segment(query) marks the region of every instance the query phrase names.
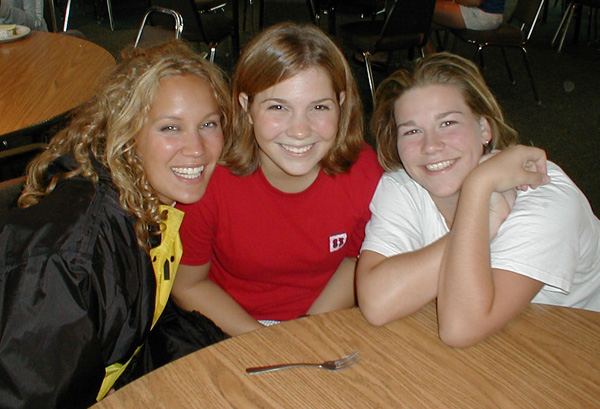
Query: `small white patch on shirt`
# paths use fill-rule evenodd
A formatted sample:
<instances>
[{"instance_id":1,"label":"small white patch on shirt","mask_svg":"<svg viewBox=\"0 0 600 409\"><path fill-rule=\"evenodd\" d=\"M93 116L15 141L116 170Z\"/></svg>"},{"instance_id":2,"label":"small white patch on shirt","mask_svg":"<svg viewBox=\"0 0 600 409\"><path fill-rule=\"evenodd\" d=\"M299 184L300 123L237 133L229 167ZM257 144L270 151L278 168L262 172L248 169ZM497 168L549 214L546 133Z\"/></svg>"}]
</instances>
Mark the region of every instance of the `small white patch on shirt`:
<instances>
[{"instance_id":1,"label":"small white patch on shirt","mask_svg":"<svg viewBox=\"0 0 600 409\"><path fill-rule=\"evenodd\" d=\"M329 240L330 244L330 252L334 252L339 250L346 244L347 238L347 234L345 233L341 233L343 234L339 234L330 236Z\"/></svg>"}]
</instances>

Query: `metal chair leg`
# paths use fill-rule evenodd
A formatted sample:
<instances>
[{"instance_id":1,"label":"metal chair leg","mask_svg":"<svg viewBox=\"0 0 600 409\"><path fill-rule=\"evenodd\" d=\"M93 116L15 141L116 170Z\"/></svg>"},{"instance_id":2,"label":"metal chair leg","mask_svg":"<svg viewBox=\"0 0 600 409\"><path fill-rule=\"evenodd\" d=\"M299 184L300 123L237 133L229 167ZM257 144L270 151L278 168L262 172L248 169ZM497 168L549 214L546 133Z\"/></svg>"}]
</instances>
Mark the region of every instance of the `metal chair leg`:
<instances>
[{"instance_id":1,"label":"metal chair leg","mask_svg":"<svg viewBox=\"0 0 600 409\"><path fill-rule=\"evenodd\" d=\"M70 14L70 12L72 0L67 0L63 27L63 31L67 31ZM109 20L111 31L114 31L114 22L112 12L112 7L111 0L105 0L107 1L107 5L109 17Z\"/></svg>"},{"instance_id":2,"label":"metal chair leg","mask_svg":"<svg viewBox=\"0 0 600 409\"><path fill-rule=\"evenodd\" d=\"M70 14L71 2L73 0L67 0L67 2L65 12L63 27L63 31L67 31L68 27L69 18Z\"/></svg>"},{"instance_id":3,"label":"metal chair leg","mask_svg":"<svg viewBox=\"0 0 600 409\"><path fill-rule=\"evenodd\" d=\"M371 95L372 97L373 107L375 106L374 85L374 80L372 68L370 61L370 56L371 56L370 52L367 51L362 53L366 68Z\"/></svg>"},{"instance_id":4,"label":"metal chair leg","mask_svg":"<svg viewBox=\"0 0 600 409\"><path fill-rule=\"evenodd\" d=\"M248 1L244 1L243 20L243 31L246 31L247 18L248 6L250 6L250 30L251 34L253 33L254 23L254 1L252 0L246 0Z\"/></svg>"},{"instance_id":5,"label":"metal chair leg","mask_svg":"<svg viewBox=\"0 0 600 409\"><path fill-rule=\"evenodd\" d=\"M538 94L534 79L530 65L527 52L525 48L521 46L521 50L526 69L530 79L531 85L535 100L538 104L542 104Z\"/></svg>"},{"instance_id":6,"label":"metal chair leg","mask_svg":"<svg viewBox=\"0 0 600 409\"><path fill-rule=\"evenodd\" d=\"M562 49L570 23L573 17L575 10L578 6L573 2L571 7L568 9L567 14L567 18L565 26L563 30L561 38L558 46L557 53L561 53Z\"/></svg>"},{"instance_id":7,"label":"metal chair leg","mask_svg":"<svg viewBox=\"0 0 600 409\"><path fill-rule=\"evenodd\" d=\"M55 6L54 0L51 0L47 3L49 3L50 14L51 20L52 31L57 33L58 29Z\"/></svg>"},{"instance_id":8,"label":"metal chair leg","mask_svg":"<svg viewBox=\"0 0 600 409\"><path fill-rule=\"evenodd\" d=\"M112 31L114 31L114 22L113 17L111 0L106 0L109 18L109 22L111 30Z\"/></svg>"},{"instance_id":9,"label":"metal chair leg","mask_svg":"<svg viewBox=\"0 0 600 409\"><path fill-rule=\"evenodd\" d=\"M567 20L568 15L573 4L573 1L571 1L568 6L563 12L563 16L555 33L551 42L551 46L554 46L560 34L563 27Z\"/></svg>"},{"instance_id":10,"label":"metal chair leg","mask_svg":"<svg viewBox=\"0 0 600 409\"><path fill-rule=\"evenodd\" d=\"M485 68L485 63L483 55L483 48L480 46L479 45L476 51L473 59L475 62L479 58L481 69L482 73Z\"/></svg>"}]
</instances>

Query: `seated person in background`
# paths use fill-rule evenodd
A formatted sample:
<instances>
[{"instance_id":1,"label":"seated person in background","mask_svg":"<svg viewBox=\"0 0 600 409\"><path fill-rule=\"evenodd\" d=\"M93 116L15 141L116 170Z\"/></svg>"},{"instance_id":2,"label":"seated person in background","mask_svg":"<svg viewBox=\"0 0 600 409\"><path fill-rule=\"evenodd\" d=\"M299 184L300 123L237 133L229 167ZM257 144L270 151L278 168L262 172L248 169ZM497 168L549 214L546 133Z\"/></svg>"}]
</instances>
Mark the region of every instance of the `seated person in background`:
<instances>
[{"instance_id":1,"label":"seated person in background","mask_svg":"<svg viewBox=\"0 0 600 409\"><path fill-rule=\"evenodd\" d=\"M505 7L505 0L437 0L433 17L433 22L448 28L478 30L492 30L500 26L503 20L503 16Z\"/></svg>"},{"instance_id":2,"label":"seated person in background","mask_svg":"<svg viewBox=\"0 0 600 409\"><path fill-rule=\"evenodd\" d=\"M452 29L489 30L495 29L502 24L505 7L505 0L437 0L434 11L433 19L433 23ZM435 53L435 47L431 39L430 39L426 47L425 53L428 55Z\"/></svg>"},{"instance_id":3,"label":"seated person in background","mask_svg":"<svg viewBox=\"0 0 600 409\"><path fill-rule=\"evenodd\" d=\"M0 216L0 400L2 408L87 408L106 394L147 337L167 301L181 255L182 248L178 231L184 213L172 207L175 202L194 203L202 197L222 150L223 143L222 120L228 112L229 92L221 72L182 44L172 43L145 50L135 50L121 62L97 94L75 113L68 126L51 140L48 148L29 165L26 186L19 200L20 208Z\"/></svg>"},{"instance_id":4,"label":"seated person in background","mask_svg":"<svg viewBox=\"0 0 600 409\"><path fill-rule=\"evenodd\" d=\"M0 0L0 24L14 24L26 26L33 30L42 31L48 31L46 23L44 19L44 14L43 10L44 4L43 0Z\"/></svg>"},{"instance_id":5,"label":"seated person in background","mask_svg":"<svg viewBox=\"0 0 600 409\"><path fill-rule=\"evenodd\" d=\"M372 130L377 139L380 162L387 171L381 179L371 205L372 217L368 224L357 271L357 290L359 305L368 321L376 325L382 325L412 314L437 297L439 332L443 342L456 347L465 347L481 341L504 326L532 302L600 311L600 223L584 195L556 164L547 162L543 151L533 147L515 146L518 133L506 124L501 109L476 66L470 61L448 53L439 53L417 62L411 71L399 70L383 82L377 90Z\"/></svg>"},{"instance_id":6,"label":"seated person in background","mask_svg":"<svg viewBox=\"0 0 600 409\"><path fill-rule=\"evenodd\" d=\"M347 308L355 305L354 278L356 258L364 236L364 227L370 216L368 206L382 171L372 150L363 140L363 112L354 78L342 51L316 26L283 23L271 27L256 36L243 50L232 79L233 114L231 140L224 147L224 166L217 167L213 181L201 203L179 207L187 213L182 229L182 239L185 251L173 289L173 299L183 309L202 313L229 335L236 335L259 328L273 321L291 320L306 315Z\"/></svg>"}]
</instances>

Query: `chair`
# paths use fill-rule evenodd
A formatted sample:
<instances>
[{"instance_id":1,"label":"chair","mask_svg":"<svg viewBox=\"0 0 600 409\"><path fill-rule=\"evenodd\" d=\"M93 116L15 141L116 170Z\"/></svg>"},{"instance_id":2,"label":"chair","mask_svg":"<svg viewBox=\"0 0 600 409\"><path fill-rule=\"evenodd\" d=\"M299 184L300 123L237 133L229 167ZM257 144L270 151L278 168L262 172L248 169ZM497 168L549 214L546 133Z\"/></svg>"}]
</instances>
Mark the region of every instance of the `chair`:
<instances>
[{"instance_id":1,"label":"chair","mask_svg":"<svg viewBox=\"0 0 600 409\"><path fill-rule=\"evenodd\" d=\"M386 7L386 0L307 0L310 13L314 24L318 26L322 14L328 14L328 31L332 34L336 34L336 12L359 15L361 19L369 16L373 20L379 15L385 13Z\"/></svg>"},{"instance_id":2,"label":"chair","mask_svg":"<svg viewBox=\"0 0 600 409\"><path fill-rule=\"evenodd\" d=\"M518 0L518 1L508 21L503 22L497 29L491 30L452 30L452 33L458 38L466 42L477 45L477 49L475 55L475 60L479 56L481 68L484 69L483 48L490 46L496 46L501 48L502 54L510 81L514 84L515 82L509 62L507 57L505 48L508 47L520 49L530 81L535 100L539 105L541 103L533 77L526 48L526 46L532 34L544 6L545 0Z\"/></svg>"},{"instance_id":3,"label":"chair","mask_svg":"<svg viewBox=\"0 0 600 409\"><path fill-rule=\"evenodd\" d=\"M180 13L185 22L185 29L182 34L183 38L189 41L208 44L210 51L209 61L214 62L217 46L227 37L232 36L233 52L237 54L236 43L233 36L236 36L237 27L234 28L233 19L222 12L214 10L222 9L223 1L211 0L151 0L151 5L175 10ZM198 8L199 5L204 6L203 10Z\"/></svg>"},{"instance_id":4,"label":"chair","mask_svg":"<svg viewBox=\"0 0 600 409\"><path fill-rule=\"evenodd\" d=\"M419 48L422 56L424 56L423 47L427 44L436 0L393 0L387 11L387 16L385 20L363 21L345 24L340 26L340 34L346 43L359 49L363 55L371 94L374 102L374 82L370 56L378 52L391 52L403 49Z\"/></svg>"},{"instance_id":5,"label":"chair","mask_svg":"<svg viewBox=\"0 0 600 409\"><path fill-rule=\"evenodd\" d=\"M63 31L67 31L70 14L70 12L72 0L67 0L67 4L66 4L64 20L63 27ZM112 11L112 7L111 0L106 0L107 8L108 10L109 20L111 31L114 31L114 23Z\"/></svg>"},{"instance_id":6,"label":"chair","mask_svg":"<svg viewBox=\"0 0 600 409\"><path fill-rule=\"evenodd\" d=\"M597 36L598 29L597 24L597 20L598 18L597 13L600 6L600 0L573 0L568 5L564 12L563 16L557 30L554 35L551 44L554 47L559 36L561 37L558 46L557 53L561 53L563 45L570 24L573 17L578 8L581 9L583 5L591 8L589 16L588 27L588 41L590 41L592 25L594 25L595 35ZM593 19L594 24L591 23ZM560 34L562 30L562 37Z\"/></svg>"},{"instance_id":7,"label":"chair","mask_svg":"<svg viewBox=\"0 0 600 409\"><path fill-rule=\"evenodd\" d=\"M172 16L174 20L174 25L175 39L180 39L184 28L183 18L180 13L174 10L164 8L160 7L150 7L147 11L144 16L135 41L134 48L138 48L142 39L143 33L147 22L149 17L155 13L159 13L167 15ZM153 27L154 31L160 31L161 34L168 30L163 29L159 27Z\"/></svg>"},{"instance_id":8,"label":"chair","mask_svg":"<svg viewBox=\"0 0 600 409\"><path fill-rule=\"evenodd\" d=\"M6 212L17 207L17 201L22 191L26 179L25 175L20 177L0 182L0 213Z\"/></svg>"}]
</instances>

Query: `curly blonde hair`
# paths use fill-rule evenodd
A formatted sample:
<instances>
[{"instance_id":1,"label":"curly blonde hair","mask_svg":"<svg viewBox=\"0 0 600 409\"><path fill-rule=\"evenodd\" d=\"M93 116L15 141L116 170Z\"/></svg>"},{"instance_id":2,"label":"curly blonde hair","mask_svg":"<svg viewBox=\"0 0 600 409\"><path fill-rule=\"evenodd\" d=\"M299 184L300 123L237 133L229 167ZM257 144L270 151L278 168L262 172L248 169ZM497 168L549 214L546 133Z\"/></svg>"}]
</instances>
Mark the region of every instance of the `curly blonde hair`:
<instances>
[{"instance_id":1,"label":"curly blonde hair","mask_svg":"<svg viewBox=\"0 0 600 409\"><path fill-rule=\"evenodd\" d=\"M486 118L490 124L493 136L491 141L485 148L484 153L488 153L492 150L497 149L501 150L518 143L518 133L506 121L502 110L495 97L487 85L478 67L471 61L454 54L443 52L422 59L416 60L411 68L398 70L380 84L376 92L376 108L372 116L370 124L371 132L376 138L378 159L383 168L389 172L402 167L397 147L397 131L394 113L394 104L404 93L414 88L432 85L450 85L458 88L475 116Z\"/></svg>"},{"instance_id":2,"label":"curly blonde hair","mask_svg":"<svg viewBox=\"0 0 600 409\"><path fill-rule=\"evenodd\" d=\"M24 190L18 201L20 207L27 207L35 204L52 191L60 180L78 177L87 178L98 184L99 177L94 168L94 160L110 170L112 182L119 193L119 201L122 207L137 218L135 228L139 245L147 251L150 246L150 229L160 231L161 216L159 212L160 201L156 192L147 180L139 154L135 148L137 135L147 121L150 109L157 93L162 79L178 75L194 75L208 82L221 109L221 119L224 130L229 116L230 96L225 77L222 71L179 41L175 41L144 49L132 49L124 51L122 60L108 77L95 96L89 100L74 112L68 126L51 139L48 148L30 163L27 170L27 179ZM58 174L48 181L47 174L49 165L61 155L72 155L79 166L68 172Z\"/></svg>"},{"instance_id":3,"label":"curly blonde hair","mask_svg":"<svg viewBox=\"0 0 600 409\"><path fill-rule=\"evenodd\" d=\"M251 102L255 95L307 69L318 67L324 69L330 77L336 95L345 94L345 98L340 107L340 119L334 144L328 153L321 161L320 166L329 175L347 172L356 160L363 146L364 121L361 101L352 71L341 49L321 30L313 25L303 25L290 22L284 22L270 27L253 38L243 50L232 78L232 127L231 138L225 142L223 160L225 164L235 175L242 176L253 173L259 165L259 148L255 139L253 127L247 119L247 114L238 102L239 93L245 93Z\"/></svg>"}]
</instances>

